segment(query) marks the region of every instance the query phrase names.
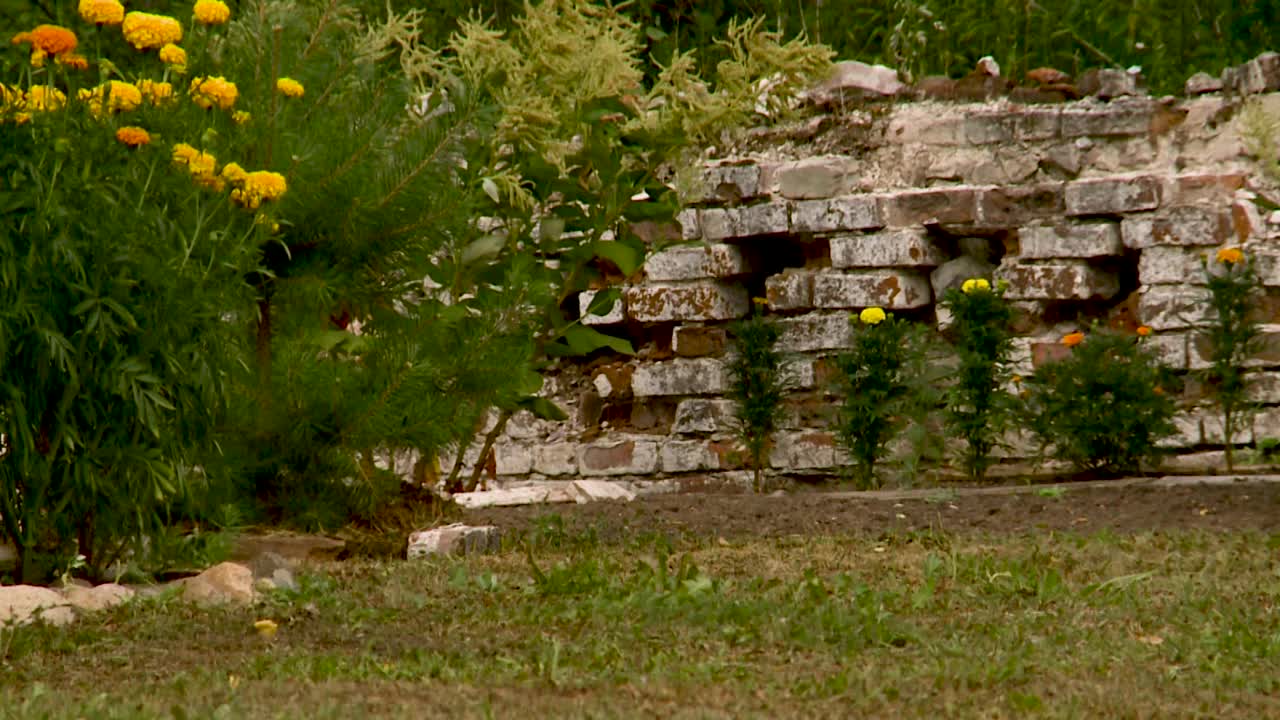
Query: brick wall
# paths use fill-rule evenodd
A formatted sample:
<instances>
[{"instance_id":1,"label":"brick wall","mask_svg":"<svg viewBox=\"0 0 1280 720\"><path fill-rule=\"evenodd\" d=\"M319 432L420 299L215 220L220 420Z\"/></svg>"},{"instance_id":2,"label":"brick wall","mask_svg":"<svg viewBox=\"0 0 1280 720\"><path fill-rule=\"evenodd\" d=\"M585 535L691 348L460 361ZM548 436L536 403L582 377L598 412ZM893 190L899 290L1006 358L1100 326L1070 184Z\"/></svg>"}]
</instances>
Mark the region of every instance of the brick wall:
<instances>
[{"instance_id":1,"label":"brick wall","mask_svg":"<svg viewBox=\"0 0 1280 720\"><path fill-rule=\"evenodd\" d=\"M499 481L612 477L656 488L742 482L746 475L732 430L733 404L722 397L730 382L727 360L735 350L726 326L749 312L752 296L762 296L783 330L779 348L786 356L787 413L769 460L776 475L828 475L845 461L827 425L835 404L826 393L833 357L848 346L850 313L877 305L928 323L945 323L934 303L942 291L978 274L1007 281L1018 316L1017 364L1024 374L1059 351L1058 339L1088 318L1129 330L1146 323L1163 360L1181 371L1204 367L1205 346L1190 329L1206 308L1198 258L1223 244L1242 244L1257 257L1268 292L1264 321L1280 323L1280 232L1264 198L1279 199L1256 173L1240 133L1246 94L1280 112L1280 65L1269 55L1223 74L1227 90L1180 98L1152 98L1117 77L1097 96L1066 103L1021 103L1008 97L980 102L898 99L849 103L787 127L753 130L729 152L702 167L680 218L685 242L654 251L611 313L583 321L636 344L637 356L599 356L561 365L549 378L548 392L570 412L570 420L556 424L517 414L496 446L495 468ZM1255 361L1255 398L1267 406L1234 442L1280 436L1280 330L1275 325ZM1222 445L1220 424L1204 406L1204 389L1189 381L1172 446L1188 453Z\"/></svg>"}]
</instances>

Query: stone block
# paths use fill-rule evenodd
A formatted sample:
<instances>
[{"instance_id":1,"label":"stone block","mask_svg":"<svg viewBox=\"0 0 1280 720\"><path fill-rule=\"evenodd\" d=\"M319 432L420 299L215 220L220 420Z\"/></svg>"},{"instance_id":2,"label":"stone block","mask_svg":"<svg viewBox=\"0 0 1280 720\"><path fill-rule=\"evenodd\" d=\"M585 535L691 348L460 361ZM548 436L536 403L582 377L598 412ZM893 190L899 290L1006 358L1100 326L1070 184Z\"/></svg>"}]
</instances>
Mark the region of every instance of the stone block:
<instances>
[{"instance_id":1,"label":"stone block","mask_svg":"<svg viewBox=\"0 0 1280 720\"><path fill-rule=\"evenodd\" d=\"M578 470L577 454L579 446L575 443L560 442L562 443L542 443L534 446L533 453L532 471L546 476L553 477L575 475Z\"/></svg>"},{"instance_id":2,"label":"stone block","mask_svg":"<svg viewBox=\"0 0 1280 720\"><path fill-rule=\"evenodd\" d=\"M1264 325L1248 358L1243 361L1242 366L1247 368L1280 367L1280 333L1275 330L1276 326ZM1200 370L1211 366L1211 348L1208 340L1202 333L1195 333L1190 337L1188 350L1189 369Z\"/></svg>"},{"instance_id":3,"label":"stone block","mask_svg":"<svg viewBox=\"0 0 1280 720\"><path fill-rule=\"evenodd\" d=\"M848 191L853 182L848 159L840 157L810 157L781 164L774 170L778 192L782 197L799 200L830 198L840 195Z\"/></svg>"},{"instance_id":4,"label":"stone block","mask_svg":"<svg viewBox=\"0 0 1280 720\"><path fill-rule=\"evenodd\" d=\"M1184 370L1188 368L1188 335L1184 333L1162 333L1148 336L1143 342L1144 346L1151 350L1159 362L1175 370Z\"/></svg>"},{"instance_id":5,"label":"stone block","mask_svg":"<svg viewBox=\"0 0 1280 720\"><path fill-rule=\"evenodd\" d=\"M966 144L964 120L962 116L938 113L937 109L922 105L918 106L905 105L898 107L889 121L885 137L889 142L897 144L917 144L955 146Z\"/></svg>"},{"instance_id":6,"label":"stone block","mask_svg":"<svg viewBox=\"0 0 1280 720\"><path fill-rule=\"evenodd\" d=\"M700 440L668 440L662 444L660 452L661 467L663 472L673 473L721 470L721 456L710 447L708 442Z\"/></svg>"},{"instance_id":7,"label":"stone block","mask_svg":"<svg viewBox=\"0 0 1280 720\"><path fill-rule=\"evenodd\" d=\"M1257 443L1266 440L1280 440L1280 408L1272 406L1260 408L1253 418L1252 425L1253 442Z\"/></svg>"},{"instance_id":8,"label":"stone block","mask_svg":"<svg viewBox=\"0 0 1280 720\"><path fill-rule=\"evenodd\" d=\"M1224 422L1220 413L1206 409L1199 412L1200 422L1203 443L1211 445L1224 445L1226 436ZM1235 420L1230 445L1244 445L1253 442L1253 418L1246 416Z\"/></svg>"},{"instance_id":9,"label":"stone block","mask_svg":"<svg viewBox=\"0 0 1280 720\"><path fill-rule=\"evenodd\" d=\"M1114 68L1100 68L1089 70L1082 74L1077 83L1078 88L1083 95L1093 95L1105 100L1121 97L1141 95L1142 91L1139 85L1140 73Z\"/></svg>"},{"instance_id":10,"label":"stone block","mask_svg":"<svg viewBox=\"0 0 1280 720\"><path fill-rule=\"evenodd\" d=\"M813 274L805 271L787 270L782 273L766 277L765 288L769 307L775 310L801 310L813 308L812 290L813 286Z\"/></svg>"},{"instance_id":11,"label":"stone block","mask_svg":"<svg viewBox=\"0 0 1280 720\"><path fill-rule=\"evenodd\" d=\"M778 375L780 388L790 391L810 389L815 387L817 381L815 366L815 361L811 358L794 358L781 361Z\"/></svg>"},{"instance_id":12,"label":"stone block","mask_svg":"<svg viewBox=\"0 0 1280 720\"><path fill-rule=\"evenodd\" d=\"M1068 184L1065 191L1065 213L1070 216L1095 215L1110 215L1156 209L1160 204L1161 187L1158 179L1150 176L1132 176L1082 180L1075 181Z\"/></svg>"},{"instance_id":13,"label":"stone block","mask_svg":"<svg viewBox=\"0 0 1280 720\"><path fill-rule=\"evenodd\" d=\"M658 467L658 455L656 443L648 441L624 440L597 442L579 447L578 463L580 474L585 476L640 475L654 473Z\"/></svg>"},{"instance_id":14,"label":"stone block","mask_svg":"<svg viewBox=\"0 0 1280 720\"><path fill-rule=\"evenodd\" d=\"M1064 185L1060 183L1046 183L1041 185L1002 187L981 190L978 198L977 221L982 227L1003 228L1015 227L1036 220L1061 217L1064 211Z\"/></svg>"},{"instance_id":15,"label":"stone block","mask_svg":"<svg viewBox=\"0 0 1280 720\"><path fill-rule=\"evenodd\" d=\"M698 357L719 356L723 354L727 343L727 331L722 327L690 326L680 326L673 329L672 340L672 350L679 357Z\"/></svg>"},{"instance_id":16,"label":"stone block","mask_svg":"<svg viewBox=\"0 0 1280 720\"><path fill-rule=\"evenodd\" d=\"M710 358L690 359L677 358L669 361L638 366L632 376L632 392L635 397L716 395L727 391L730 385L729 371L722 361Z\"/></svg>"},{"instance_id":17,"label":"stone block","mask_svg":"<svg viewBox=\"0 0 1280 720\"><path fill-rule=\"evenodd\" d=\"M594 290L588 290L579 293L579 316L582 320L582 325L595 326L601 326L618 324L625 321L625 309L622 297L619 297L605 314L590 314L589 310L598 292Z\"/></svg>"},{"instance_id":18,"label":"stone block","mask_svg":"<svg viewBox=\"0 0 1280 720\"><path fill-rule=\"evenodd\" d=\"M678 212L675 218L681 229L681 238L686 241L698 239L702 236L699 221L699 213L698 209L688 208Z\"/></svg>"},{"instance_id":19,"label":"stone block","mask_svg":"<svg viewBox=\"0 0 1280 720\"><path fill-rule=\"evenodd\" d=\"M672 429L672 433L716 433L732 431L735 425L736 406L734 401L722 399L690 398L679 402L676 408L675 417Z\"/></svg>"},{"instance_id":20,"label":"stone block","mask_svg":"<svg viewBox=\"0 0 1280 720\"><path fill-rule=\"evenodd\" d=\"M1147 247L1141 251L1138 268L1139 280L1143 285L1166 284L1187 284L1204 285L1207 281L1201 263L1207 253L1212 253L1214 249L1183 246L1156 245Z\"/></svg>"},{"instance_id":21,"label":"stone block","mask_svg":"<svg viewBox=\"0 0 1280 720\"><path fill-rule=\"evenodd\" d=\"M1139 298L1138 313L1140 322L1151 327L1156 331L1188 329L1211 318L1208 290L1204 288L1181 286L1162 285L1145 287Z\"/></svg>"},{"instance_id":22,"label":"stone block","mask_svg":"<svg viewBox=\"0 0 1280 720\"><path fill-rule=\"evenodd\" d=\"M732 204L761 196L761 166L753 164L726 164L707 167L692 197L686 199L687 202Z\"/></svg>"},{"instance_id":23,"label":"stone block","mask_svg":"<svg viewBox=\"0 0 1280 720\"><path fill-rule=\"evenodd\" d=\"M527 444L515 442L496 442L493 447L496 474L500 476L527 475L532 468L533 456L531 449Z\"/></svg>"},{"instance_id":24,"label":"stone block","mask_svg":"<svg viewBox=\"0 0 1280 720\"><path fill-rule=\"evenodd\" d=\"M1280 89L1280 54L1273 52L1265 52L1254 59L1238 67L1224 79L1228 88L1245 95L1276 91Z\"/></svg>"},{"instance_id":25,"label":"stone block","mask_svg":"<svg viewBox=\"0 0 1280 720\"><path fill-rule=\"evenodd\" d=\"M1010 142L1015 138L1017 129L1018 115L1011 112L986 112L965 115L963 123L965 141L969 144L980 145L1006 143Z\"/></svg>"},{"instance_id":26,"label":"stone block","mask_svg":"<svg viewBox=\"0 0 1280 720\"><path fill-rule=\"evenodd\" d=\"M710 241L787 233L789 229L788 206L782 203L766 203L748 206L725 208L711 208L700 210L699 221L703 237Z\"/></svg>"},{"instance_id":27,"label":"stone block","mask_svg":"<svg viewBox=\"0 0 1280 720\"><path fill-rule=\"evenodd\" d=\"M1041 141L1050 140L1059 137L1061 125L1061 108L1026 108L1018 115L1015 125L1015 136L1020 141Z\"/></svg>"},{"instance_id":28,"label":"stone block","mask_svg":"<svg viewBox=\"0 0 1280 720\"><path fill-rule=\"evenodd\" d=\"M1213 208L1185 206L1173 208L1159 216L1146 214L1124 218L1121 223L1122 238L1126 247L1134 249L1142 249L1159 245L1176 245L1205 246L1225 243L1234 239L1234 228L1229 214Z\"/></svg>"},{"instance_id":29,"label":"stone block","mask_svg":"<svg viewBox=\"0 0 1280 720\"><path fill-rule=\"evenodd\" d=\"M1019 232L1019 257L1023 259L1090 258L1124 254L1119 224L1112 222L1093 222L1077 223L1061 222L1049 224L1040 224L1023 227Z\"/></svg>"},{"instance_id":30,"label":"stone block","mask_svg":"<svg viewBox=\"0 0 1280 720\"><path fill-rule=\"evenodd\" d=\"M645 277L652 282L662 282L734 277L750 273L751 267L738 246L722 243L711 244L683 245L672 247L650 254L644 264Z\"/></svg>"},{"instance_id":31,"label":"stone block","mask_svg":"<svg viewBox=\"0 0 1280 720\"><path fill-rule=\"evenodd\" d=\"M796 201L792 207L790 227L792 232L807 233L843 232L860 230L875 229L885 226L878 198L873 195L848 195L822 200Z\"/></svg>"},{"instance_id":32,"label":"stone block","mask_svg":"<svg viewBox=\"0 0 1280 720\"><path fill-rule=\"evenodd\" d=\"M819 308L862 308L876 306L892 310L908 309L927 305L933 300L929 281L925 276L908 271L872 270L849 273L826 273L815 276L813 293L815 306Z\"/></svg>"},{"instance_id":33,"label":"stone block","mask_svg":"<svg viewBox=\"0 0 1280 720\"><path fill-rule=\"evenodd\" d=\"M910 228L860 235L843 235L832 237L829 242L832 267L837 268L874 267L934 267L946 261L947 256L922 228Z\"/></svg>"},{"instance_id":34,"label":"stone block","mask_svg":"<svg viewBox=\"0 0 1280 720\"><path fill-rule=\"evenodd\" d=\"M1119 291L1119 282L1114 274L1092 267L1084 261L1063 260L1028 263L1011 262L1007 260L996 270L996 276L1009 283L1005 297L1011 300L1082 300L1094 298L1108 299Z\"/></svg>"},{"instance_id":35,"label":"stone block","mask_svg":"<svg viewBox=\"0 0 1280 720\"><path fill-rule=\"evenodd\" d=\"M1175 429L1175 434L1156 443L1161 448L1188 448L1198 446L1202 441L1202 435L1199 414L1193 411L1180 411L1174 415L1171 421Z\"/></svg>"},{"instance_id":36,"label":"stone block","mask_svg":"<svg viewBox=\"0 0 1280 720\"><path fill-rule=\"evenodd\" d=\"M1235 191L1244 187L1247 177L1244 173L1231 172L1229 173L1189 173L1170 178L1166 186L1166 191L1170 204L1178 205L1211 204L1218 203L1225 204L1234 198Z\"/></svg>"},{"instance_id":37,"label":"stone block","mask_svg":"<svg viewBox=\"0 0 1280 720\"><path fill-rule=\"evenodd\" d=\"M772 467L781 470L812 470L833 468L840 464L844 458L844 454L838 451L836 440L832 433L817 431L801 431L775 433L774 444L769 453L769 462Z\"/></svg>"},{"instance_id":38,"label":"stone block","mask_svg":"<svg viewBox=\"0 0 1280 720\"><path fill-rule=\"evenodd\" d=\"M973 224L977 219L977 201L979 190L972 187L959 186L939 189L921 189L901 191L883 196L882 203L886 221L889 226L897 227L930 224Z\"/></svg>"},{"instance_id":39,"label":"stone block","mask_svg":"<svg viewBox=\"0 0 1280 720\"><path fill-rule=\"evenodd\" d=\"M628 314L632 319L642 322L699 321L728 320L743 317L749 313L750 303L746 287L718 282L702 282L688 285L647 285L627 288L624 292L624 299Z\"/></svg>"},{"instance_id":40,"label":"stone block","mask_svg":"<svg viewBox=\"0 0 1280 720\"><path fill-rule=\"evenodd\" d=\"M1060 135L1065 138L1088 137L1116 137L1144 135L1149 133L1154 105L1146 100L1132 103L1116 103L1094 107L1076 106L1064 108L1061 116Z\"/></svg>"},{"instance_id":41,"label":"stone block","mask_svg":"<svg viewBox=\"0 0 1280 720\"><path fill-rule=\"evenodd\" d=\"M462 523L454 523L449 525L412 533L408 536L407 549L407 558L411 560L425 557L474 554L500 551L502 543L501 531L495 525L469 526Z\"/></svg>"},{"instance_id":42,"label":"stone block","mask_svg":"<svg viewBox=\"0 0 1280 720\"><path fill-rule=\"evenodd\" d=\"M784 353L809 352L825 350L846 350L851 346L852 332L849 315L845 312L833 314L811 314L796 318L780 321L781 334L775 349Z\"/></svg>"}]
</instances>

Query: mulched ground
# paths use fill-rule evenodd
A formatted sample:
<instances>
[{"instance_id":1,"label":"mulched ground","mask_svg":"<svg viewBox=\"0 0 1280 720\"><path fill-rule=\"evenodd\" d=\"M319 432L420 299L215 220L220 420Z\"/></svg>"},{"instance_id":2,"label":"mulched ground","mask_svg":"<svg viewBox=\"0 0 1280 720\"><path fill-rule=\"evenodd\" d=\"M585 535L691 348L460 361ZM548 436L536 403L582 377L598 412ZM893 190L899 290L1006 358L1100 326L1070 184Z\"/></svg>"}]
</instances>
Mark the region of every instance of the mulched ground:
<instances>
[{"instance_id":1,"label":"mulched ground","mask_svg":"<svg viewBox=\"0 0 1280 720\"><path fill-rule=\"evenodd\" d=\"M1280 532L1280 483L1241 482L1228 485L1200 485L1156 488L1149 485L1068 486L1057 496L1028 491L1017 494L976 494L962 490L928 491L924 498L806 491L770 495L697 493L643 497L630 503L604 502L594 504L485 508L465 512L463 521L471 525L492 524L515 532L535 526L539 518L551 514L560 515L566 532L593 530L602 541L619 541L649 532L698 538L777 537L792 535L877 535L930 530L952 533L1019 533L1053 531L1096 532L1105 529L1125 533L1173 529Z\"/></svg>"}]
</instances>

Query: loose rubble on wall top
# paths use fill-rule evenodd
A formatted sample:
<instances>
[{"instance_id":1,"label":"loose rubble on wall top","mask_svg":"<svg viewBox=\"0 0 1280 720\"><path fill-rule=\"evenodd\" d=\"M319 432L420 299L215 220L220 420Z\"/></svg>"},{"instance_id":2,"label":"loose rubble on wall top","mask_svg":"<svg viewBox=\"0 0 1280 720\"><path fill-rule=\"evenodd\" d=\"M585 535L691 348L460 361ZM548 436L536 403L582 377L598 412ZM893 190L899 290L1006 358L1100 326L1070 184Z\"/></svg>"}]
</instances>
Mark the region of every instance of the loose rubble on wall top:
<instances>
[{"instance_id":1,"label":"loose rubble on wall top","mask_svg":"<svg viewBox=\"0 0 1280 720\"><path fill-rule=\"evenodd\" d=\"M1186 98L1150 98L1135 71L1101 69L1075 79L1041 68L1015 85L990 61L962 80L925 78L909 87L891 70L846 62L808 95L811 113L792 124L759 129L714 151L686 185L680 243L656 249L607 314L585 316L583 322L633 342L636 356L604 355L562 364L549 376L546 392L571 414L562 424L516 415L493 450L491 485L510 487L603 478L644 493L749 483L735 437L727 360L735 353L729 325L749 312L752 297L761 297L781 325L787 414L768 459L776 478L832 477L846 461L831 432L833 360L850 342L849 314L874 305L941 327L948 319L934 305L941 292L974 275L1006 280L1017 315L1019 373L1060 356L1060 336L1094 321L1129 331L1145 323L1164 362L1183 372L1205 367L1205 348L1192 329L1205 308L1199 258L1221 245L1242 245L1257 258L1267 293L1261 312L1269 323L1280 318L1280 213L1280 196L1254 169L1241 128L1243 97L1254 96L1265 111L1280 113L1280 55L1269 53L1215 77L1200 74L1188 80ZM1255 363L1254 392L1263 409L1232 443L1280 436L1280 330L1271 324ZM1196 382L1187 382L1173 447L1187 454L1220 448L1225 439ZM1033 453L1028 439L1013 435L1005 459L1013 464Z\"/></svg>"}]
</instances>

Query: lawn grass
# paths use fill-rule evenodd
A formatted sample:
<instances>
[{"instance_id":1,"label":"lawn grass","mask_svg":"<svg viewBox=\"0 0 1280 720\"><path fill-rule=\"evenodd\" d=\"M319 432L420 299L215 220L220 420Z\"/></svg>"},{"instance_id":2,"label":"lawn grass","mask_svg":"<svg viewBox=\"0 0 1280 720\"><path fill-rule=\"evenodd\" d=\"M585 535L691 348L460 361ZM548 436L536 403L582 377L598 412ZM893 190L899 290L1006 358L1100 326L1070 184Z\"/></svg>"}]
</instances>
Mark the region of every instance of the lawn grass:
<instances>
[{"instance_id":1,"label":"lawn grass","mask_svg":"<svg viewBox=\"0 0 1280 720\"><path fill-rule=\"evenodd\" d=\"M676 543L649 536L606 548L588 536L568 537L553 519L534 531L525 544L498 555L433 561L352 561L304 576L300 592L276 594L254 609L198 610L161 597L138 602L60 629L36 627L7 632L0 642L0 718L269 717L833 717L1280 717L1279 536L1191 532L1003 537L913 532L858 538L816 537ZM260 638L251 625L264 617L280 624L274 639Z\"/></svg>"}]
</instances>

